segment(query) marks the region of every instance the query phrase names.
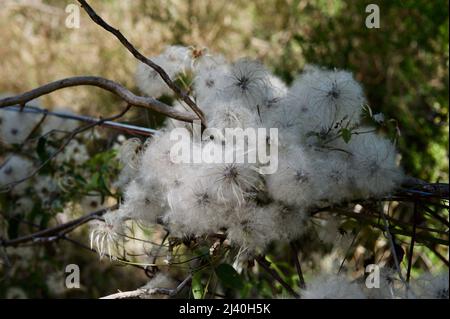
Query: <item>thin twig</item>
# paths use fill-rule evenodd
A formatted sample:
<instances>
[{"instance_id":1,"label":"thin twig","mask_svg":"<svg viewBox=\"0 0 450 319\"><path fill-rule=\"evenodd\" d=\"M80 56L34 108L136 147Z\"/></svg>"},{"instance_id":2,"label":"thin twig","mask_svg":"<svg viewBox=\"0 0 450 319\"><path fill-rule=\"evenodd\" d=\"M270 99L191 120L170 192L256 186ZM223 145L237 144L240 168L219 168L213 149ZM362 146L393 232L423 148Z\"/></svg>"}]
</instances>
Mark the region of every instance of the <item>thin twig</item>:
<instances>
[{"instance_id":1,"label":"thin twig","mask_svg":"<svg viewBox=\"0 0 450 319\"><path fill-rule=\"evenodd\" d=\"M327 209L328 212L346 216L356 219L357 221L366 222L371 226L381 230L385 232L385 226L373 221L376 216L372 215L367 215L362 213L358 213L352 212L336 207L333 209ZM423 234L416 234L416 242L425 243L423 244L430 243L442 245L449 246L448 239L443 239L430 236L427 236ZM410 237L412 235L410 231L405 229L390 229L391 234L398 234L408 236ZM448 235L448 232L432 229L437 233L441 233L444 235ZM397 221L396 219L388 218L385 216L388 221ZM408 224L400 223L400 225L407 226L411 226ZM423 228L416 225L417 229L421 229Z\"/></svg>"},{"instance_id":2,"label":"thin twig","mask_svg":"<svg viewBox=\"0 0 450 319\"><path fill-rule=\"evenodd\" d=\"M56 235L65 235L69 231L71 231L79 226L99 217L108 211L116 209L118 205L114 205L114 206L107 208L102 209L95 211L73 220L63 224L58 225L54 227L48 228L28 235L13 239L8 240L4 240L0 239L0 246L6 247L9 246L15 246L32 241L33 242L39 242L48 238L52 238Z\"/></svg>"},{"instance_id":3,"label":"thin twig","mask_svg":"<svg viewBox=\"0 0 450 319\"><path fill-rule=\"evenodd\" d=\"M28 106L22 110L19 106L9 106L2 109L4 110L14 112L20 112L32 114L44 114L47 116L51 116L74 121L88 123L96 123L100 126L113 129L118 131L122 131L131 134L135 134L145 136L150 136L154 134L158 134L158 130L145 127L111 121L105 121L101 122L96 118L88 116L64 112L56 111L52 111L34 106ZM53 130L57 132L62 130Z\"/></svg>"},{"instance_id":4,"label":"thin twig","mask_svg":"<svg viewBox=\"0 0 450 319\"><path fill-rule=\"evenodd\" d=\"M414 247L416 236L416 229L418 216L418 212L417 203L414 203L413 218L413 227L409 252L408 261L406 280L409 284L410 278L412 265L412 261L413 257Z\"/></svg>"},{"instance_id":5,"label":"thin twig","mask_svg":"<svg viewBox=\"0 0 450 319\"><path fill-rule=\"evenodd\" d=\"M359 231L355 233L353 238L352 241L347 249L343 259L338 270L337 274L340 274L348 257L350 249L352 248L355 242L360 230L357 230Z\"/></svg>"},{"instance_id":6,"label":"thin twig","mask_svg":"<svg viewBox=\"0 0 450 319\"><path fill-rule=\"evenodd\" d=\"M116 29L104 21L85 0L78 0L82 7L88 14L94 22L115 36L135 58L154 69L161 77L166 84L170 87L175 94L179 97L191 108L201 121L203 125L206 125L203 113L189 96L189 95L177 86L170 78L163 68L162 68L139 52L118 29Z\"/></svg>"},{"instance_id":7,"label":"thin twig","mask_svg":"<svg viewBox=\"0 0 450 319\"><path fill-rule=\"evenodd\" d=\"M261 267L277 281L290 293L293 297L298 298L301 296L296 292L293 289L289 284L285 282L277 272L270 267L270 262L268 262L265 258L265 256L259 256L255 259Z\"/></svg>"},{"instance_id":8,"label":"thin twig","mask_svg":"<svg viewBox=\"0 0 450 319\"><path fill-rule=\"evenodd\" d=\"M294 261L296 266L297 273L299 277L299 286L301 289L305 289L306 288L306 284L304 278L302 270L301 265L298 254L300 254L298 252L299 250L296 243L295 242L291 242L291 248L293 252Z\"/></svg>"},{"instance_id":9,"label":"thin twig","mask_svg":"<svg viewBox=\"0 0 450 319\"><path fill-rule=\"evenodd\" d=\"M4 98L0 99L0 108L15 105L19 105L27 107L26 103L36 98L64 88L85 85L98 87L115 94L132 106L140 107L152 110L163 114L167 116L182 121L191 122L197 118L188 113L176 111L175 109L160 101L150 97L145 97L136 95L121 85L111 80L95 76L77 76L54 81L19 95Z\"/></svg>"},{"instance_id":10,"label":"thin twig","mask_svg":"<svg viewBox=\"0 0 450 319\"><path fill-rule=\"evenodd\" d=\"M192 280L192 275L187 276L175 289L161 288L155 288L149 289L144 287L131 291L120 292L113 294L100 298L101 299L140 299L144 298L149 297L155 294L161 294L166 295L170 297L174 297L175 296L182 291L185 286Z\"/></svg>"},{"instance_id":11,"label":"thin twig","mask_svg":"<svg viewBox=\"0 0 450 319\"><path fill-rule=\"evenodd\" d=\"M408 289L409 285L404 278L402 274L397 254L396 248L393 237L390 231L389 224L385 215L383 208L381 208L380 213L382 217L384 223L386 235L389 241L391 250L391 255L392 253L394 261L396 269L396 270L400 279Z\"/></svg>"}]
</instances>

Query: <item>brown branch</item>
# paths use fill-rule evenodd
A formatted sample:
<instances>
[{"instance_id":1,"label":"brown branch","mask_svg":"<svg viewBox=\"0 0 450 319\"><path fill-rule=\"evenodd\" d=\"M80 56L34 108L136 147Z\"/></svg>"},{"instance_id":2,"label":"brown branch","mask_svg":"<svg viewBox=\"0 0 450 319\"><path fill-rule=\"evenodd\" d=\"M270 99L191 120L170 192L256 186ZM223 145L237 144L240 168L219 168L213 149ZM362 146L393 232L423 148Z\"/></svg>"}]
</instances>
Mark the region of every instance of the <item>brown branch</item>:
<instances>
[{"instance_id":1,"label":"brown branch","mask_svg":"<svg viewBox=\"0 0 450 319\"><path fill-rule=\"evenodd\" d=\"M255 259L261 267L277 281L295 298L299 298L301 296L296 292L295 292L291 286L283 280L279 274L274 270L270 267L270 262L268 262L265 258L265 256L259 256Z\"/></svg>"},{"instance_id":2,"label":"brown branch","mask_svg":"<svg viewBox=\"0 0 450 319\"><path fill-rule=\"evenodd\" d=\"M39 97L64 88L85 85L98 87L113 93L121 98L129 104L133 106L149 109L163 114L167 116L181 121L190 122L196 119L195 117L190 114L178 111L166 104L150 97L144 97L136 95L121 85L113 81L101 77L91 76L77 76L54 81L19 95L0 99L0 108L19 104L23 106L28 102Z\"/></svg>"},{"instance_id":3,"label":"brown branch","mask_svg":"<svg viewBox=\"0 0 450 319\"><path fill-rule=\"evenodd\" d=\"M155 288L149 289L144 287L131 291L120 292L113 294L100 298L101 299L143 299L152 295L157 294L162 294L167 296L172 297L176 296L192 279L192 275L187 276L175 289L161 288Z\"/></svg>"},{"instance_id":4,"label":"brown branch","mask_svg":"<svg viewBox=\"0 0 450 319\"><path fill-rule=\"evenodd\" d=\"M296 243L295 242L291 242L291 248L293 252L294 256L293 255L295 263L298 276L299 276L299 286L301 289L305 289L306 288L306 284L304 278L300 262L298 254L298 248Z\"/></svg>"},{"instance_id":5,"label":"brown branch","mask_svg":"<svg viewBox=\"0 0 450 319\"><path fill-rule=\"evenodd\" d=\"M436 248L431 245L426 245L427 248L433 253L448 267L450 267L449 261L440 253L436 250Z\"/></svg>"},{"instance_id":6,"label":"brown branch","mask_svg":"<svg viewBox=\"0 0 450 319\"><path fill-rule=\"evenodd\" d=\"M395 243L394 238L391 233L389 223L384 212L380 210L380 214L382 218L384 224L385 230L385 234L388 239L390 245L391 253L392 256L394 261L397 273L400 279L407 289L409 290L409 286L408 282L406 282L402 274L400 263L397 253L397 251ZM389 210L388 208L388 212L389 214Z\"/></svg>"},{"instance_id":7,"label":"brown branch","mask_svg":"<svg viewBox=\"0 0 450 319\"><path fill-rule=\"evenodd\" d=\"M351 201L343 202L338 205L332 205L321 207L315 207L310 213L311 217L318 213L335 209L337 207L343 207L352 204L361 204L369 202L390 202L394 201L403 202L420 202L421 205L428 204L445 209L449 209L449 206L438 202L438 200L448 201L448 193L444 190L449 188L449 183L430 183L417 179L409 177L405 178L408 182L403 184L404 187L411 186L410 190L406 188L399 190L393 194L381 197L365 198L359 198ZM426 193L421 192L414 188L420 188L427 191ZM416 181L413 185L410 180ZM417 181L420 181L420 185Z\"/></svg>"},{"instance_id":8,"label":"brown branch","mask_svg":"<svg viewBox=\"0 0 450 319\"><path fill-rule=\"evenodd\" d=\"M82 225L88 222L101 216L108 211L116 209L119 205L115 205L108 208L101 209L90 213L78 218L63 224L59 225L17 238L8 240L0 239L0 246L6 247L9 246L17 246L17 245L29 242L38 242L45 241L45 239L52 238L52 236L63 236L69 232Z\"/></svg>"},{"instance_id":9,"label":"brown branch","mask_svg":"<svg viewBox=\"0 0 450 319\"><path fill-rule=\"evenodd\" d=\"M85 0L78 0L82 7L88 14L93 21L106 30L114 35L125 47L135 58L144 63L152 68L160 75L163 80L172 90L176 95L180 98L191 108L201 121L204 126L206 125L205 119L203 113L189 96L186 92L179 88L170 78L163 68L162 68L139 52L118 29L116 29L103 20Z\"/></svg>"},{"instance_id":10,"label":"brown branch","mask_svg":"<svg viewBox=\"0 0 450 319\"><path fill-rule=\"evenodd\" d=\"M5 109L12 112L20 112L37 115L41 114L47 116L45 117L51 116L64 119L69 120L75 121L83 123L96 123L103 127L112 129L117 131L121 131L130 134L146 136L151 136L159 131L158 130L134 125L117 122L109 121L105 121L99 124L99 120L96 118L88 116L62 112L55 111L51 111L47 109L38 107L37 106L27 105L26 109L22 110L17 106L9 106ZM41 137L45 137L54 133L61 132L68 134L71 131L67 131L55 129L49 131L44 134L37 137L30 138L38 130L36 129L32 132L31 132L28 139L25 140L23 144L33 141Z\"/></svg>"}]
</instances>

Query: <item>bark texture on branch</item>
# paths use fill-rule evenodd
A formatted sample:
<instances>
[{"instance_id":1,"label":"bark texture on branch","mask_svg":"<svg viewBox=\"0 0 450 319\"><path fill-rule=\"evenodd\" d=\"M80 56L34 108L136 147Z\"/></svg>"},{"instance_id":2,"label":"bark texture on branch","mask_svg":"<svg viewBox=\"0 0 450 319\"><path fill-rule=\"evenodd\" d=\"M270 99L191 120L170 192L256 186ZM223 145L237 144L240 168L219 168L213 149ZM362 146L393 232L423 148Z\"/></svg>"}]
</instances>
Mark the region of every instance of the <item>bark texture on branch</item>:
<instances>
[{"instance_id":1,"label":"bark texture on branch","mask_svg":"<svg viewBox=\"0 0 450 319\"><path fill-rule=\"evenodd\" d=\"M0 108L20 104L18 105L23 105L32 100L39 97L64 88L85 85L98 87L108 91L118 96L131 105L148 109L161 113L169 117L182 121L190 122L196 119L196 117L187 113L177 111L170 106L156 99L149 97L145 97L136 95L121 85L113 81L101 77L91 76L80 76L76 77L72 77L59 80L46 84L37 88L16 96L7 97L0 100Z\"/></svg>"}]
</instances>

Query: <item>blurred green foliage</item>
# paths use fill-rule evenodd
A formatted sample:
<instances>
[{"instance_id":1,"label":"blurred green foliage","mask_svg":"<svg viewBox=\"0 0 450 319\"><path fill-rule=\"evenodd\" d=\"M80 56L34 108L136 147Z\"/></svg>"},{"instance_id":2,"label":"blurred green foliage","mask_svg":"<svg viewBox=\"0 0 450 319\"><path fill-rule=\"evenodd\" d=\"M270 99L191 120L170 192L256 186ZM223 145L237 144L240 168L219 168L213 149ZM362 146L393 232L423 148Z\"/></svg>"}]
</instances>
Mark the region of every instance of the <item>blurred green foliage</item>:
<instances>
[{"instance_id":1,"label":"blurred green foliage","mask_svg":"<svg viewBox=\"0 0 450 319\"><path fill-rule=\"evenodd\" d=\"M376 112L383 112L387 117L396 119L401 132L399 147L403 157L402 164L408 174L430 181L448 181L448 112L449 80L448 76L449 38L448 1L361 1L275 1L273 6L255 6L255 20L268 27L261 27L257 36L268 40L273 36L270 24L277 23L277 29L285 28L288 33L282 56L271 61L276 72L287 81L291 80L300 68L306 63L351 70L363 85L371 107ZM370 29L365 27L365 20L368 14L364 10L369 3L376 3L380 9L380 29Z\"/></svg>"}]
</instances>

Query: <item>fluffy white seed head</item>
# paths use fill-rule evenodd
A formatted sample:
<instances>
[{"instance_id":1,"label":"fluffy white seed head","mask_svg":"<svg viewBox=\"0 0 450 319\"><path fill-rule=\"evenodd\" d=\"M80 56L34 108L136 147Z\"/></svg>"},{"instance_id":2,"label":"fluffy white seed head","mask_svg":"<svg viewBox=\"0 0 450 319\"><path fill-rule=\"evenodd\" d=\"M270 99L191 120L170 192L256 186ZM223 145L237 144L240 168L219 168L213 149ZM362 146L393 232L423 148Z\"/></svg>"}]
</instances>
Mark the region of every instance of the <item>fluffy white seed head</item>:
<instances>
[{"instance_id":1,"label":"fluffy white seed head","mask_svg":"<svg viewBox=\"0 0 450 319\"><path fill-rule=\"evenodd\" d=\"M212 182L212 189L219 202L232 206L239 206L243 205L251 199L256 197L257 193L262 190L264 186L262 178L255 169L254 165L246 163L240 163L232 162L234 163L214 164L208 165L203 174L202 178L209 178Z\"/></svg>"},{"instance_id":2,"label":"fluffy white seed head","mask_svg":"<svg viewBox=\"0 0 450 319\"><path fill-rule=\"evenodd\" d=\"M245 106L252 110L256 109L258 105L262 105L264 102L268 84L268 73L261 63L246 59L241 59L236 62L230 67L229 72L226 76L224 85L221 89L221 96L230 99L234 99L241 100Z\"/></svg>"},{"instance_id":3,"label":"fluffy white seed head","mask_svg":"<svg viewBox=\"0 0 450 319\"><path fill-rule=\"evenodd\" d=\"M176 73L185 73L192 70L193 60L192 53L192 49L182 46L175 45L173 46L168 46L162 54L162 57L166 59L166 64L171 66L171 69L175 70Z\"/></svg>"},{"instance_id":4,"label":"fluffy white seed head","mask_svg":"<svg viewBox=\"0 0 450 319\"><path fill-rule=\"evenodd\" d=\"M40 118L35 114L22 112L18 112L10 110L0 110L0 144L20 144L24 142L31 133L38 122Z\"/></svg>"},{"instance_id":5,"label":"fluffy white seed head","mask_svg":"<svg viewBox=\"0 0 450 319\"><path fill-rule=\"evenodd\" d=\"M244 206L238 207L231 211L229 225L227 230L228 238L231 244L240 247L240 251L238 255L238 259L245 259L252 256L255 253L263 251L270 242L278 239L277 234L274 230L276 227L276 216L271 214L271 210L262 207L258 207L252 203Z\"/></svg>"},{"instance_id":6,"label":"fluffy white seed head","mask_svg":"<svg viewBox=\"0 0 450 319\"><path fill-rule=\"evenodd\" d=\"M9 186L28 177L32 174L34 167L33 161L18 155L12 154L7 154L4 161L0 166L0 186L3 187ZM23 182L22 183L15 185L13 191L17 194L21 194L29 184Z\"/></svg>"},{"instance_id":7,"label":"fluffy white seed head","mask_svg":"<svg viewBox=\"0 0 450 319\"><path fill-rule=\"evenodd\" d=\"M309 157L305 150L299 147L293 147L284 154L279 154L279 165L277 173L266 176L267 188L270 194L274 199L282 202L288 205L293 205L299 207L308 207L313 204L318 192L318 187L316 177Z\"/></svg>"},{"instance_id":8,"label":"fluffy white seed head","mask_svg":"<svg viewBox=\"0 0 450 319\"><path fill-rule=\"evenodd\" d=\"M132 180L136 177L139 171L140 160L142 155L141 153L142 149L142 144L140 140L136 138L132 138L125 141L120 145L118 153L118 158L121 163L123 167L116 182L113 184L117 187L122 188L126 185Z\"/></svg>"},{"instance_id":9,"label":"fluffy white seed head","mask_svg":"<svg viewBox=\"0 0 450 319\"><path fill-rule=\"evenodd\" d=\"M124 215L129 219L138 220L142 222L155 224L160 217L164 214L168 206L165 193L163 187L155 180L153 180L144 184L141 180L137 179L132 181L126 186L124 194L124 202L121 206Z\"/></svg>"},{"instance_id":10,"label":"fluffy white seed head","mask_svg":"<svg viewBox=\"0 0 450 319\"><path fill-rule=\"evenodd\" d=\"M258 127L258 120L257 115L246 108L240 104L240 100L233 100L225 102L220 100L212 104L214 109L207 113L207 117L208 123L210 127L219 129L232 128L251 128L253 129Z\"/></svg>"},{"instance_id":11,"label":"fluffy white seed head","mask_svg":"<svg viewBox=\"0 0 450 319\"><path fill-rule=\"evenodd\" d=\"M205 54L198 56L189 48L175 46L168 48L153 60L164 68L171 78L185 72L193 74L192 97L205 114L207 127L205 136L193 142L195 132L190 125L174 120L169 121L159 135L148 140L137 156L133 147L125 150L122 159L127 177L124 202L119 211L130 219L145 220L151 224L162 220L173 236L201 236L219 232L226 233L232 244L240 247L239 258L247 258L261 252L273 241L289 242L300 237L309 228L310 212L313 208L332 205L356 198L382 195L391 191L401 182L402 172L397 168L395 147L388 141L374 134L361 134L360 119L365 100L361 87L349 72L338 70L327 70L312 66L306 67L304 72L289 89L282 81L270 73L258 62L246 58L229 65L222 57ZM248 162L248 157L258 149L241 149L249 146L248 143L228 149L224 147L229 141L223 133L225 128L261 128L277 128L279 139L266 138L268 149L279 148L278 170L272 174L263 176L259 172L258 163ZM333 297L361 296L360 292L341 278L331 276L312 286L308 293L312 296ZM157 97L171 92L155 71L144 65L139 65L137 75L138 86L147 94ZM222 152L221 163L207 162L193 163L193 151L205 146L210 155ZM190 163L175 163L171 155L175 146L190 151ZM170 141L170 131L174 128L187 128L182 135L182 140ZM343 127L352 131L350 143L344 143L341 135ZM176 110L193 113L186 105L178 101L173 106ZM244 163L234 159L244 153ZM126 170L132 166L134 173Z\"/></svg>"},{"instance_id":12,"label":"fluffy white seed head","mask_svg":"<svg viewBox=\"0 0 450 319\"><path fill-rule=\"evenodd\" d=\"M414 283L412 288L415 293L416 297L424 299L449 299L449 271L443 271L443 272L435 276L429 273L426 273L417 279Z\"/></svg>"},{"instance_id":13,"label":"fluffy white seed head","mask_svg":"<svg viewBox=\"0 0 450 319\"><path fill-rule=\"evenodd\" d=\"M100 257L107 255L111 258L117 254L123 249L124 236L125 217L123 212L119 209L119 210L107 212L103 216L104 221L95 221L91 223L90 244L91 248L95 248Z\"/></svg>"},{"instance_id":14,"label":"fluffy white seed head","mask_svg":"<svg viewBox=\"0 0 450 319\"><path fill-rule=\"evenodd\" d=\"M403 180L403 173L397 164L397 152L394 145L388 140L372 132L353 135L348 145L348 149L352 156L349 164L351 168L350 175L356 192L365 197L374 196L382 196L394 190ZM371 131L370 128L361 128L360 131L363 132Z\"/></svg>"},{"instance_id":15,"label":"fluffy white seed head","mask_svg":"<svg viewBox=\"0 0 450 319\"><path fill-rule=\"evenodd\" d=\"M201 236L207 234L212 234L221 231L222 228L226 227L226 222L225 209L218 201L211 187L211 181L207 179L187 179L186 183L176 189L169 191L168 198L170 209L166 216L166 222L174 226L178 233L185 235L194 235Z\"/></svg>"},{"instance_id":16,"label":"fluffy white seed head","mask_svg":"<svg viewBox=\"0 0 450 319\"><path fill-rule=\"evenodd\" d=\"M37 176L36 181L33 185L33 188L36 194L45 204L49 204L50 202L54 197L58 190L58 185L56 181L52 177L48 175L43 175L45 176Z\"/></svg>"},{"instance_id":17,"label":"fluffy white seed head","mask_svg":"<svg viewBox=\"0 0 450 319\"><path fill-rule=\"evenodd\" d=\"M150 59L153 62L163 68L163 69L172 81L179 74L191 71L192 67L192 50L186 47L180 46L168 46L163 53ZM142 92L150 96L157 98L163 95L171 95L173 92L164 81L157 71L148 65L142 62L138 62L135 76L136 84Z\"/></svg>"},{"instance_id":18,"label":"fluffy white seed head","mask_svg":"<svg viewBox=\"0 0 450 319\"><path fill-rule=\"evenodd\" d=\"M189 164L175 163L171 157L171 148L178 142L171 140L169 130L158 135L154 136L146 142L140 161L139 171L138 175L142 180L144 184L151 183L155 179L165 187L169 187L176 186L182 182L183 178L183 171L189 167ZM191 136L189 132L186 132L185 140L188 145L185 147L190 147Z\"/></svg>"},{"instance_id":19,"label":"fluffy white seed head","mask_svg":"<svg viewBox=\"0 0 450 319\"><path fill-rule=\"evenodd\" d=\"M224 59L222 57L210 56L204 56L198 59L194 69L195 75L194 80L194 84L196 100L199 106L205 113L212 109L211 103L220 97L220 92L225 86L227 78L227 74L229 74L229 65L225 63Z\"/></svg>"},{"instance_id":20,"label":"fluffy white seed head","mask_svg":"<svg viewBox=\"0 0 450 319\"><path fill-rule=\"evenodd\" d=\"M320 69L315 67L310 67L295 81L290 90L290 95L293 100L293 106L302 111L302 125L305 132L315 131L319 131L324 128L328 129L336 125L344 126L353 126L359 123L361 114L365 99L361 86L354 80L352 74L346 71L338 70L329 71Z\"/></svg>"},{"instance_id":21,"label":"fluffy white seed head","mask_svg":"<svg viewBox=\"0 0 450 319\"><path fill-rule=\"evenodd\" d=\"M63 150L56 155L55 160L57 164L67 163L71 163L77 165L82 164L87 161L90 157L87 150L86 146L75 139L72 139L64 148ZM52 152L56 152L55 148Z\"/></svg>"}]
</instances>

